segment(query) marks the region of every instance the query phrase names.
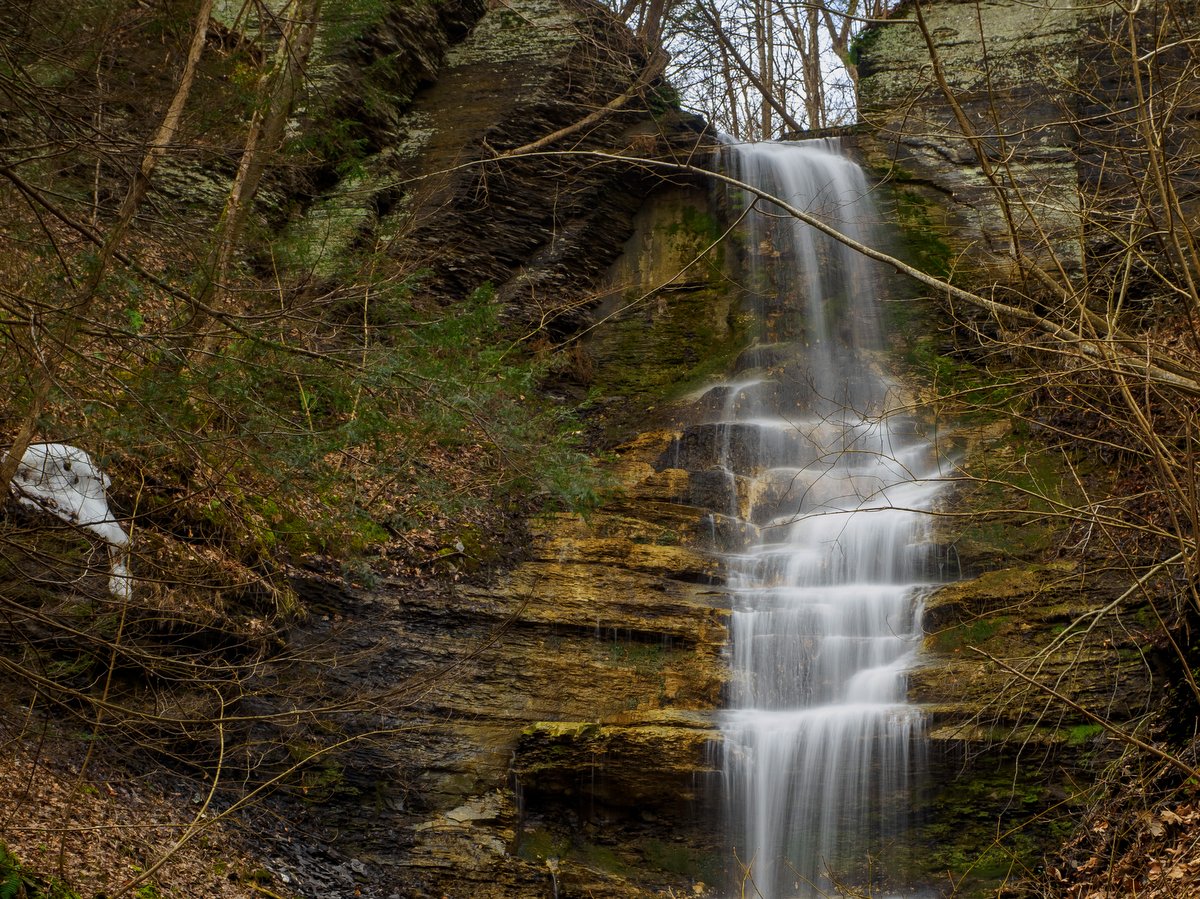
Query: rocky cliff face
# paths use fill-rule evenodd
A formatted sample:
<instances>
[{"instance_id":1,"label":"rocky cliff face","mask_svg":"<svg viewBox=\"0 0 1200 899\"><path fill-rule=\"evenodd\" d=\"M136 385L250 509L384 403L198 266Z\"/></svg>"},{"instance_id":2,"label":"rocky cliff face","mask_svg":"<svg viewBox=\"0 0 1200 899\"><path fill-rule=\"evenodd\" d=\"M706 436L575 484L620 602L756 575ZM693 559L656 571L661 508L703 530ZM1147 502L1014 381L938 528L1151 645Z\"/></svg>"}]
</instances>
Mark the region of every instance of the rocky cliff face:
<instances>
[{"instance_id":1,"label":"rocky cliff face","mask_svg":"<svg viewBox=\"0 0 1200 899\"><path fill-rule=\"evenodd\" d=\"M329 560L309 557L290 573L307 615L252 622L261 641L242 653L274 657L238 673L254 685L238 701L249 716L268 713L239 734L249 777L294 768L288 790L246 813L260 833L258 885L301 896L641 896L664 890L700 895L720 872L710 714L720 700L725 622L716 569L697 547L699 513L687 505L686 475L655 464L669 438L670 403L688 383L736 353L742 329L718 257L695 264L715 235L706 192L683 179L669 186L637 169L554 155L515 159L505 155L583 121L584 126L538 149L696 155L708 152L702 127L672 107L643 48L609 12L585 0L436 0L417 4L333 4L314 48L307 91L263 180L244 237L234 249L229 275L247 295L270 283L272 304L311 309L311 346L336 356L348 327L365 335L350 367L379 343L415 339L400 317L449 323L469 314L472 293L497 297L506 338L544 356L602 319L609 324L524 382L553 417L592 394L594 432L577 436L611 452L612 501L587 517L555 513L526 524L518 507L495 510L491 532L406 550L403 526L374 527L371 561L341 577ZM278 37L266 12L279 6L217 2L193 103L202 110L188 125L189 152L169 153L154 177L147 206L177 232L146 215L133 249L172 274L192 272L225 206L248 116L247 77ZM155 589L177 626L208 651L256 581L206 542L236 498L226 495L192 508L185 463L178 486L157 481L138 510L141 546L168 545L154 560L140 559L137 599ZM185 48L194 4L124 9L140 44L113 65L154 69L162 29ZM121 144L96 174L97 191L114 189L136 150ZM150 114L128 93L120 95L131 132L150 131ZM426 566L397 575L384 544L393 540ZM282 568L284 554L260 526L254 552ZM212 607L189 609L172 577L207 595ZM459 455L424 446L461 466L474 462L470 445ZM324 712L291 717L318 697L331 698ZM399 496L408 485L393 477L374 496ZM485 570L502 558L523 562L502 576ZM197 365L198 381L219 381L207 359ZM222 581L182 560L227 570ZM510 462L518 478L526 461L519 446ZM28 24L5 9L0 26ZM379 459L363 441L366 469ZM120 69L147 93L150 82ZM56 610L77 600L53 594ZM171 367L156 359L146 378ZM118 689L142 690L133 676Z\"/></svg>"},{"instance_id":2,"label":"rocky cliff face","mask_svg":"<svg viewBox=\"0 0 1200 899\"><path fill-rule=\"evenodd\" d=\"M404 671L448 670L408 709L404 730L344 771L360 795L374 788L379 811L349 818L337 851L348 883L395 882L417 895L643 895L663 889L704 894L725 868L715 814L714 710L720 703L727 608L699 520L715 488L679 454L665 453L685 415L677 400L689 381L733 363L742 328L719 250L690 267L716 233L706 195L691 188L661 190L643 206L639 178L570 162L495 161L459 169L458 163L509 150L581 118L588 105L617 94L645 61L622 39L607 43L595 11L538 0L490 10L395 127L404 138L379 151L360 180L340 182L314 203L306 221L321 224L323 207L358 210L348 231L331 215L322 245L383 238L393 259L425 268L428 287L448 303L485 279L495 282L515 319L540 324L553 339L599 320L605 324L582 346L571 390L588 381L594 393L595 438L617 449L613 472L622 495L588 517L552 516L535 523L526 560L496 580L425 598L394 582L367 601L389 625L387 658ZM1057 500L1075 500L1072 471L1026 430L987 416L961 418L945 382L928 386L930 439L945 440L963 475L937 538L948 576L962 578L926 598L926 660L911 676L911 695L930 711L931 770L911 839L925 847L917 879L954 878L960 893L993 893L1069 830L1084 798L1077 781L1114 754L1100 727L1077 708L1102 708L1113 723L1132 722L1155 705L1154 674L1161 657L1150 611L1104 574L1100 556L1062 552L1083 538L1055 514ZM1006 217L1012 217L1021 252L1074 274L1096 246L1079 216L1079 185L1090 169L1061 104L1094 60L1079 34L1096 23L1066 1L1039 5L938 2L927 9L929 35L964 114L1017 191L991 182L931 78L928 51L910 16L869 32L860 49L866 159L894 188L894 205L911 254L937 274L957 270L973 284L1013 285L1018 276ZM668 149L695 138L679 129L665 133L647 117L619 112L585 134L596 146ZM953 373L934 313L913 345L922 359ZM1028 663L1059 700L1013 673ZM1095 616L1084 640L1058 635ZM280 869L306 871L302 858L278 858Z\"/></svg>"},{"instance_id":3,"label":"rocky cliff face","mask_svg":"<svg viewBox=\"0 0 1200 899\"><path fill-rule=\"evenodd\" d=\"M938 2L925 9L926 23L948 86L958 98L964 114L1000 164L1000 182L1010 178L1022 186L1024 197L1008 192L1017 229L1032 247L1042 242L1032 227L1044 227L1061 258L1078 267L1080 261L1075 137L1059 105L1071 99L1066 87L1079 72L1082 13L1072 0L1030 5L997 0L981 3ZM860 50L860 105L869 136L862 143L870 161L899 185L925 191L945 218L952 250L966 264L1002 275L1013 275L1012 248L1003 206L937 84L927 46L911 11L886 25L867 31Z\"/></svg>"},{"instance_id":4,"label":"rocky cliff face","mask_svg":"<svg viewBox=\"0 0 1200 899\"><path fill-rule=\"evenodd\" d=\"M645 79L649 60L632 35L597 5L533 1L516 6L488 9L465 38L452 44L439 60L421 65L438 73L408 102L378 122L354 108L355 80L341 86L357 127L369 129L369 152L355 169L318 195L291 228L313 255L310 265L329 270L351 247L376 244L400 270L419 274L422 293L452 304L486 282L492 284L517 319L556 338L572 334L586 321L590 291L620 251L640 202L653 181L626 167L552 156L552 151L598 148L615 153L689 152L702 139L702 127L662 104L657 115L640 99L622 106L562 140L537 147L551 156L505 159L504 155L585 119ZM372 85L372 95L405 96L391 81ZM439 24L430 40L455 33ZM654 97L653 74L645 89ZM339 79L336 68L325 77Z\"/></svg>"},{"instance_id":5,"label":"rocky cliff face","mask_svg":"<svg viewBox=\"0 0 1200 899\"><path fill-rule=\"evenodd\" d=\"M708 554L698 490L688 473L664 463L676 399L687 382L741 347L735 288L725 281L719 258L707 258L683 284L677 274L712 239L705 191L673 187L643 203L625 251L608 275L610 326L597 331L587 348L607 435L629 430L646 414L661 425L617 446L611 469L616 497L586 517L558 513L533 521L525 561L498 577L445 592L416 590L409 581L388 581L369 596L340 595L308 585L305 598L332 623L303 639L374 651L336 674L337 689L348 694L382 684L429 680L414 698L354 727L390 729L385 736L338 758L337 791L332 802L300 814L307 826L334 828L340 836L319 855L306 843L289 853L274 847L272 867L305 891L363 889L366 894L503 897L538 895L636 897L671 890L699 896L721 881L723 866L716 745L720 738L712 717L722 695L728 607L720 570ZM647 351L662 345L662 358Z\"/></svg>"},{"instance_id":6,"label":"rocky cliff face","mask_svg":"<svg viewBox=\"0 0 1200 899\"><path fill-rule=\"evenodd\" d=\"M927 296L905 300L899 321L922 321L907 352L936 422L935 430L960 466L939 532L948 567L964 579L933 593L926 602L926 661L911 677L911 695L929 708L934 755L946 766L945 793L931 796L931 809L956 825L927 824L926 834L949 847L937 853L951 869L978 853L974 874L1001 880L1015 875L1000 851L983 850L976 827L983 819L1007 832L1014 858L1037 859L1075 826L1074 810L1042 830L1017 825L1057 802L1066 810L1081 809L1088 784L1118 748L1096 721L1097 712L1118 726L1131 726L1162 706L1166 645L1146 595L1125 592L1131 579L1070 511L1111 489L1116 472L1078 445L1066 445L1054 432L1054 413L1032 401L1008 404L1000 382L1026 360L1005 341L1004 325ZM1069 283L1099 287L1117 209L1129 209L1127 190L1140 177L1113 164L1116 156L1138 153L1128 117L1130 81L1116 72L1111 9L1067 2L995 2L922 4L928 41L976 144L968 140L934 70L927 40L907 4L891 22L866 31L859 50L864 131L858 140L869 163L890 185L902 243L916 265L992 295L1041 296L1018 262L1019 253ZM1002 790L986 772L1003 772L1014 786ZM984 359L979 344L999 349ZM1151 27L1153 11L1137 27Z\"/></svg>"},{"instance_id":7,"label":"rocky cliff face","mask_svg":"<svg viewBox=\"0 0 1200 899\"><path fill-rule=\"evenodd\" d=\"M699 895L721 875L711 719L722 692L726 613L718 569L698 548L700 511L687 505L687 474L654 465L670 438L671 402L685 385L737 352L741 333L736 304L716 252L703 257L715 229L703 188L662 186L628 169L563 158L505 159L502 154L579 121L635 84L647 62L630 36L596 7L557 0L519 0L489 8L466 37L449 47L433 79L388 126L359 171L328 186L288 228L320 253L309 264L332 279L339 255L372 241L402 270L421 271L422 292L449 307L485 281L493 284L512 321L553 341L604 321L576 352L575 370L559 384L564 391L591 390L596 442L615 447L611 473L616 497L588 516L553 514L531 522L522 562L506 574L443 591L392 578L365 597L299 583L307 602L329 622L301 639L375 650L333 677L342 696L372 686L429 680L403 707L358 719L351 728L388 730L387 735L337 758L333 802L287 814L339 833L327 847L271 848L272 867L303 893L435 896L641 896L667 889ZM697 150L703 136L665 106L660 117L633 103L562 141L562 146L644 153Z\"/></svg>"},{"instance_id":8,"label":"rocky cliff face","mask_svg":"<svg viewBox=\"0 0 1200 899\"><path fill-rule=\"evenodd\" d=\"M630 92L651 65L643 49L600 8L580 0L445 1L385 7L362 32L317 44L311 101L295 115L284 157L298 164L273 169L257 199L254 238L239 247L239 277L261 278L291 302L315 298L336 327L399 314L375 284L419 283L421 308L453 321L469 294L490 283L512 331L547 348L576 337L568 368L549 372L540 386L563 403L588 396L590 443L611 452L612 497L589 515L550 514L510 529L517 548L467 540L435 550L429 580L367 572L357 588L307 569L294 583L311 616L291 632L292 666L254 667L243 706L276 715L251 734L252 764L281 769L350 733L358 740L301 767L299 789L248 813L264 833L287 832L259 847L278 890L308 896L634 896L713 894L730 862L721 843L715 712L722 699L728 609L720 567L706 551L726 536L700 524L707 508L726 507L725 482L686 468L712 450L701 433L687 430L686 393L710 374L733 369L747 334L719 225L704 187L564 155L509 159L504 155L581 121ZM1043 653L1040 673L1077 702L1105 701L1118 720L1136 716L1150 699L1143 609L1134 605L1086 647L1055 641L1055 630L1113 599L1113 588L1055 552L1072 534L1020 489L995 485L1014 474L1035 486L1068 474L1040 463L1023 436L983 419L953 423L950 438L978 484L961 489L953 511L1003 508L939 535L947 565L966 578L928 598L928 665L912 675L912 694L930 708L935 770L914 839L941 848L926 854L924 877L973 869L987 887L1004 878L1011 846L978 863L976 852L1018 819L1068 797L1057 766L1025 765L1032 747L1056 760L1105 749L1089 721L1049 705L971 647L1003 659ZM871 33L862 49L863 92L874 127L862 140L871 164L892 178L913 254L944 270L969 250L975 277L1011 272L999 207L930 86L915 31L902 20ZM989 83L1004 99L1007 165L1029 186L1066 260L1082 258L1071 198L1079 167L1042 85L1078 68L1077 13L1066 4L936 3L929 22L969 114L985 133L999 115L980 91ZM670 109L651 76L646 92L544 148L695 155L709 150L696 124ZM155 210L210 225L218 218L234 170L219 121L209 145L167 161L153 182ZM142 525L173 534L156 571L201 583L224 559L192 574L194 513L167 496ZM223 55L242 3L219 3L210 83L227 86L237 68ZM314 690L330 698L328 718L291 717ZM985 71L970 39L980 17L991 37ZM373 274L348 310L345 286L363 265ZM227 575L229 598L254 578L241 569ZM480 570L508 552L518 563L499 573ZM190 257L176 246L161 251L182 267ZM919 338L920 348L941 354L940 337ZM1041 833L1016 848L1031 858ZM1047 513L1031 528L1028 511Z\"/></svg>"}]
</instances>

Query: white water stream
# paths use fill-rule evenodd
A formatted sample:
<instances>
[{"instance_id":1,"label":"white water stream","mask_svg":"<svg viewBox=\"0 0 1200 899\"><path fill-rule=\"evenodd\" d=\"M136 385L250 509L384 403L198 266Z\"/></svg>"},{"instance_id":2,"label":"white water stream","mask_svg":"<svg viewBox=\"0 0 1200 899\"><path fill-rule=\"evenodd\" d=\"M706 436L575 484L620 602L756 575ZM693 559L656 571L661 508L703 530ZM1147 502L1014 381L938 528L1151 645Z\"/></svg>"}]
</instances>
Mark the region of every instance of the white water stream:
<instances>
[{"instance_id":1,"label":"white water stream","mask_svg":"<svg viewBox=\"0 0 1200 899\"><path fill-rule=\"evenodd\" d=\"M717 471L727 480L728 517L748 539L727 554L732 597L733 686L723 725L735 852L748 873L734 886L734 895L775 899L837 895L850 886L879 893L904 892L902 862L891 858L923 757L923 713L905 701L905 674L919 643L919 597L932 576L923 511L931 508L936 490L936 455L898 408L897 390L879 366L880 335L877 276L868 260L763 203L749 217L748 280L761 330L733 380L712 389L704 400ZM863 173L827 142L733 146L727 149L730 174L818 215L844 232L868 242L875 214ZM732 195L734 213L752 198Z\"/></svg>"}]
</instances>

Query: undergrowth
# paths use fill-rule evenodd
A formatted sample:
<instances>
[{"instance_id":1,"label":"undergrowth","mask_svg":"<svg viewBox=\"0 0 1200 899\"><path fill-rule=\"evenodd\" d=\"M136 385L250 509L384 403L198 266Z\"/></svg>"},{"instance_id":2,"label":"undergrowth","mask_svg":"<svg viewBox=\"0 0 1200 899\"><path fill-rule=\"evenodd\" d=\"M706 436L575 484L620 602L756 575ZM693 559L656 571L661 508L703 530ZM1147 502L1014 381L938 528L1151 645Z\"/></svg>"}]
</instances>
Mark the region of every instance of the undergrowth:
<instances>
[{"instance_id":1,"label":"undergrowth","mask_svg":"<svg viewBox=\"0 0 1200 899\"><path fill-rule=\"evenodd\" d=\"M142 359L121 397L97 396L85 408L103 446L121 447L128 462L172 488L138 500L118 484L116 492L145 522L190 527L194 535L225 543L249 562L280 553L321 553L344 559L417 529L453 527L455 517L501 508L517 511L535 506L581 510L596 504L603 477L578 444L581 426L571 411L546 399L537 388L553 361L535 357L505 334L492 288L484 286L453 308L421 312L413 302L413 282L406 281L376 302L387 309L378 323L368 322L349 334L310 335L304 345L320 348L299 352L270 333L246 335L227 344L216 358L197 366L164 365L156 349Z\"/></svg>"},{"instance_id":2,"label":"undergrowth","mask_svg":"<svg viewBox=\"0 0 1200 899\"><path fill-rule=\"evenodd\" d=\"M0 842L0 899L79 899L79 894L53 879L46 880L38 876L22 865L18 858Z\"/></svg>"}]
</instances>

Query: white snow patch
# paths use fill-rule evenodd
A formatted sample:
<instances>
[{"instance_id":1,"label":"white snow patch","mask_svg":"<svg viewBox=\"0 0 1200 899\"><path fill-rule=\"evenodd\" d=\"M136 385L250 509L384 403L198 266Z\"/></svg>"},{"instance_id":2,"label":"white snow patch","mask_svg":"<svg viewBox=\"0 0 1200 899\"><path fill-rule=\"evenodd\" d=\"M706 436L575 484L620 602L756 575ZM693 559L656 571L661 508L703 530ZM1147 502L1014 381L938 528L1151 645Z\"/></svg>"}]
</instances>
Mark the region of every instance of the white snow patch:
<instances>
[{"instance_id":1,"label":"white snow patch","mask_svg":"<svg viewBox=\"0 0 1200 899\"><path fill-rule=\"evenodd\" d=\"M67 522L90 532L108 545L111 564L109 586L110 592L118 598L129 599L132 592L132 580L128 567L129 535L116 520L108 505L105 491L112 483L85 451L65 443L30 444L23 455L11 485L21 503L44 510Z\"/></svg>"}]
</instances>

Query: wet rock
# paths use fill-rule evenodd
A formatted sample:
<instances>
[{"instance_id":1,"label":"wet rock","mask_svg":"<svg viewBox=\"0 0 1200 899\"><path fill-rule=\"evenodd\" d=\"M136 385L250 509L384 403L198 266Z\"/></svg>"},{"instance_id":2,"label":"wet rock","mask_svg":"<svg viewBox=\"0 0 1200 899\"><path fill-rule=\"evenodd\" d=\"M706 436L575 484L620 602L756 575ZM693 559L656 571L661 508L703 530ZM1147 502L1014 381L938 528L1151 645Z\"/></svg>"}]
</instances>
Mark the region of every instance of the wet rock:
<instances>
[{"instance_id":1,"label":"wet rock","mask_svg":"<svg viewBox=\"0 0 1200 899\"><path fill-rule=\"evenodd\" d=\"M673 821L690 816L697 804L710 805L718 792L716 780L720 772L714 765L720 734L710 715L669 711L629 713L620 724L600 724L588 722L538 722L524 729L517 748L513 769L527 798L548 793L558 798L569 797L603 808L611 815L620 808L643 817L663 814ZM619 763L609 766L610 757Z\"/></svg>"},{"instance_id":2,"label":"wet rock","mask_svg":"<svg viewBox=\"0 0 1200 899\"><path fill-rule=\"evenodd\" d=\"M1152 642L1135 608L1109 608L1115 587L1104 575L1091 576L1067 562L997 570L941 588L927 600L925 620L927 657L924 666L910 674L910 694L932 712L934 738L974 742L1009 729L1024 740L1057 743L1070 741L1070 727L1091 722L1050 695L1049 689L1088 709L1102 708L1112 721L1128 720L1146 710L1154 699L1153 682L1143 648ZM1017 672L1048 689L1039 689Z\"/></svg>"},{"instance_id":3,"label":"wet rock","mask_svg":"<svg viewBox=\"0 0 1200 899\"><path fill-rule=\"evenodd\" d=\"M278 813L324 839L322 854L298 843L280 863L301 895L428 896L512 897L545 895L647 896L659 891L692 892L691 852L716 853L715 816L687 798L712 765L701 749L713 736L707 716L721 701L728 613L720 563L699 545L704 510L688 502L687 474L654 468L673 431L637 434L633 420L673 424L673 401L689 380L706 378L744 345L736 294L725 289L719 263L702 261L677 278L666 270L701 255L713 226L705 191L679 184L646 203L659 181L640 172L565 159L498 160L493 157L577 121L627 90L646 64L639 43L600 6L557 0L518 0L489 8L470 32L444 21L398 78L396 106L364 117L363 152L350 175L330 168L317 196L298 207L273 252L296 254L297 269L333 281L361 246L387 246L385 264L405 275L420 269L421 301L451 306L490 281L511 323L535 325L555 341L609 314L594 298L620 304L627 289L654 296L596 334L561 376L564 397L592 383L604 443L618 448L612 470L622 492L589 516L549 515L532 523L524 563L497 577L438 587L387 577L369 594L321 584L304 588L306 600L324 611L296 641L315 654L336 653L322 687L347 702L381 695L376 707L346 716L346 728L364 735L317 773L334 798L320 805L280 797ZM521 779L523 732L537 722L591 722L605 729L602 778L638 786L642 808L615 801L580 808L578 791L557 791L580 766L536 766L533 744ZM676 144L692 154L704 141L683 116L650 117L635 104L571 139L571 146L661 152ZM435 3L411 16L387 14L369 40L328 61L324 75L357 72L361 61L389 52L455 4ZM672 246L668 259L609 268L624 248ZM643 820L657 766L670 775L654 823ZM540 833L566 841L547 854L536 851ZM291 732L263 736L289 746L302 738ZM394 314L380 291L377 320Z\"/></svg>"}]
</instances>

